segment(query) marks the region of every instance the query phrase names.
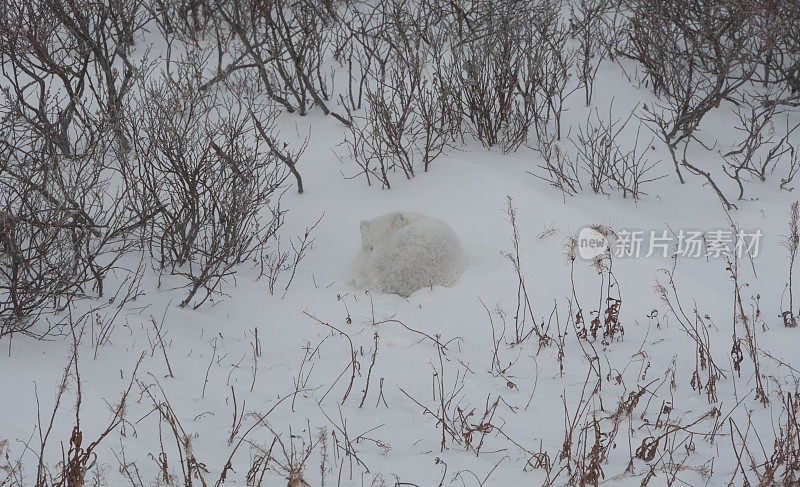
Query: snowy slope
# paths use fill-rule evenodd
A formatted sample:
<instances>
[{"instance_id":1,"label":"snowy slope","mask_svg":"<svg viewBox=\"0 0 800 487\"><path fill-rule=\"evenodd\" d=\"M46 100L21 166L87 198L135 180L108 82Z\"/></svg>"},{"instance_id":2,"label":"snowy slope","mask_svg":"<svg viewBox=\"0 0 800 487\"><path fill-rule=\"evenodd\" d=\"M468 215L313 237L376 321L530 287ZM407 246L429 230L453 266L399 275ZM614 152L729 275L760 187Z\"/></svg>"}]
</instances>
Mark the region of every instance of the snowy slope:
<instances>
[{"instance_id":1,"label":"snowy slope","mask_svg":"<svg viewBox=\"0 0 800 487\"><path fill-rule=\"evenodd\" d=\"M311 129L311 142L300 163L306 193L286 193L287 234L298 234L324 214L312 248L285 295L268 295L266 283L246 267L222 289L228 295L196 310L177 307L184 294L177 281L158 282L146 263L139 295L117 314L116 302L101 308L85 324L78 351L82 401L79 419L85 446L107 428L111 408L128 386L138 358L142 356L125 408L124 424L112 430L97 448L94 472L107 485L160 485L173 475L180 484L182 455L190 450L202 467L193 482L215 484L234 451L225 484L246 485L249 469L267 485L286 485L289 470L301 471L308 485L541 485L549 478L560 486L572 475L560 453L565 441L565 424L576 423L572 438L575 446L588 434L588 452L594 444L593 418L604 433L612 430L619 401L645 388L631 414L620 416L608 455L600 467L606 484L640 485L654 463L652 485L665 485L673 474L685 485L725 485L738 469L730 432L741 429L756 464L769 457L787 385L793 390L800 330L784 328L779 315L788 270L786 252L781 243L793 194L765 186L758 200L742 202L730 215L740 228L764 232L754 274L749 261L742 261L739 276L745 310L750 313L759 294L761 317L755 322L761 371L770 402L765 407L755 397L754 367L745 349L740 375L733 371L730 355L734 308L733 284L724 259L679 259L674 276L683 309L693 321L695 308L710 336L712 357L723 373L713 402L690 385L697 358L694 343L653 288L657 281L667 285L673 261L656 256L614 259L613 270L622 298L620 321L625 335L606 344L577 339L568 318L573 289L563 244L583 227L597 223L619 230L710 230L730 228L717 197L696 178L680 186L665 159L657 169L667 177L649 186L641 201L583 193L569 198L532 175L538 156L528 148L506 155L470 143L436 161L431 171L382 191L357 178L341 142L344 132L335 121L314 114L281 118L283 136ZM348 265L359 249L359 222L397 209L421 212L447 221L460 236L468 264L456 287L419 290L408 299L356 289ZM74 336L53 337L43 343L20 335L5 343L0 362L0 440L7 439L8 461L22 457L22 474L30 483L35 479L40 430L47 427ZM535 336L512 346L518 283L513 265L503 253L513 250L506 198L516 207L523 270L537 325L566 330L561 374L556 341L540 346ZM75 416L76 378L73 368L44 453L53 469L67 450ZM601 280L589 261L575 261L575 292L587 315L599 305ZM650 100L645 90L599 82L596 105L624 108L619 100ZM438 424L443 390L450 420L462 412L473 436L455 439ZM645 438L663 435L653 460L632 459ZM187 443L179 447L170 425L154 406L169 410ZM93 333L114 320L109 342L95 349ZM583 120L587 113L575 95L568 119ZM75 315L108 303L84 300ZM501 374L493 367L493 322L494 329ZM708 130L727 131L726 121L711 120ZM108 289L116 289L128 275L121 269ZM129 255L124 266L134 270L141 262ZM502 315L493 311L505 309L506 334L501 337ZM605 76L616 76L616 67L604 66ZM733 443L741 454L741 437L734 433ZM274 461L258 463L266 451ZM653 159L667 157L657 146Z\"/></svg>"}]
</instances>

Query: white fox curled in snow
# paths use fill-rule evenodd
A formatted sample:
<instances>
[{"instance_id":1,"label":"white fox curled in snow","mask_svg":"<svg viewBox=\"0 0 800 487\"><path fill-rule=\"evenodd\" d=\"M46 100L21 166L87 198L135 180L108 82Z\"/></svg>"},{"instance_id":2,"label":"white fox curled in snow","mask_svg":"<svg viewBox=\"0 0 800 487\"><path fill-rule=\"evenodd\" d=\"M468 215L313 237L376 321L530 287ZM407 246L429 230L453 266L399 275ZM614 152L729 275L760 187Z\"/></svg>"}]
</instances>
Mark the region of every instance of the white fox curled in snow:
<instances>
[{"instance_id":1,"label":"white fox curled in snow","mask_svg":"<svg viewBox=\"0 0 800 487\"><path fill-rule=\"evenodd\" d=\"M464 268L464 256L458 237L449 225L440 220L412 212L392 212L369 221L361 221L362 248L353 265L355 285L359 287L407 297L418 289L436 286L452 286L459 278Z\"/></svg>"}]
</instances>

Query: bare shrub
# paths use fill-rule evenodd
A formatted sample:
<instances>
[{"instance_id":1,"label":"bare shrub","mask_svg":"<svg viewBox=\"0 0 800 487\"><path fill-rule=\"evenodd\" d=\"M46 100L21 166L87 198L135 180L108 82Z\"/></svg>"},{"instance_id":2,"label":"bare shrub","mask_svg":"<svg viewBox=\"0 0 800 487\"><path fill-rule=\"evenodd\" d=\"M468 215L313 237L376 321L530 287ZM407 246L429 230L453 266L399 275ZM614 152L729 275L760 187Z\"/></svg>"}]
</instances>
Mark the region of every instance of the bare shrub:
<instances>
[{"instance_id":1,"label":"bare shrub","mask_svg":"<svg viewBox=\"0 0 800 487\"><path fill-rule=\"evenodd\" d=\"M193 306L198 308L229 277L235 273L234 266L255 257L264 258L263 252L275 237L282 224L284 211L280 207L281 188L288 174L283 163L267 141L261 138L254 121L260 119L263 128L271 113L254 113L242 104L241 97L231 93L208 93L197 89L197 78L182 72L177 80L167 79L150 83L143 90L137 118L131 126L136 138L136 160L126 167L127 181L136 196L131 203L139 213L159 212L151 225L142 228L143 241L156 259L159 268L173 274L182 276L188 281L189 291L181 305L189 305L199 290L206 292Z\"/></svg>"},{"instance_id":2,"label":"bare shrub","mask_svg":"<svg viewBox=\"0 0 800 487\"><path fill-rule=\"evenodd\" d=\"M582 188L580 170L575 158L570 157L561 147L555 136L547 134L545 137L540 137L537 143L536 149L543 161L543 164L538 164L538 168L542 170L541 174L529 170L528 173L547 182L561 191L564 196L577 194Z\"/></svg>"},{"instance_id":3,"label":"bare shrub","mask_svg":"<svg viewBox=\"0 0 800 487\"><path fill-rule=\"evenodd\" d=\"M3 74L10 82L4 91L17 110L38 134L49 139L65 155L71 155L71 131L76 125L79 132L111 131L120 151L125 152L131 148L123 129L125 101L139 72L148 63L133 59L133 47L146 21L141 1L124 2L116 0L105 0L87 5L64 0L31 2L14 0L4 7L0 20L0 55Z\"/></svg>"},{"instance_id":4,"label":"bare shrub","mask_svg":"<svg viewBox=\"0 0 800 487\"><path fill-rule=\"evenodd\" d=\"M452 77L456 79L461 97L461 110L467 123L466 131L487 147L501 146L505 152L514 150L527 141L530 128L534 127L538 135L552 119L555 123L555 133L560 137L560 117L563 110L563 100L572 92L566 90L572 54L563 47L569 31L561 20L556 2L545 1L521 5L514 2L494 2L476 1L471 4L471 9L456 16L457 20L451 29Z\"/></svg>"},{"instance_id":5,"label":"bare shrub","mask_svg":"<svg viewBox=\"0 0 800 487\"><path fill-rule=\"evenodd\" d=\"M793 305L793 270L799 247L800 247L800 230L799 226L800 216L800 202L796 201L790 205L790 215L788 228L788 232L782 243L786 248L789 254L788 281L787 285L789 304L788 310L782 310L781 314L783 318L784 326L791 327L797 326L797 320Z\"/></svg>"},{"instance_id":6,"label":"bare shrub","mask_svg":"<svg viewBox=\"0 0 800 487\"><path fill-rule=\"evenodd\" d=\"M148 0L147 5L150 14L165 34L176 37L180 37L190 41L199 41L203 35L207 33L212 23L214 8L213 2L206 0Z\"/></svg>"},{"instance_id":7,"label":"bare shrub","mask_svg":"<svg viewBox=\"0 0 800 487\"><path fill-rule=\"evenodd\" d=\"M785 2L774 0L764 0L757 3L759 7L758 23L759 31L759 36L768 42L768 49L755 59L763 68L763 74L759 80L766 86L774 86L781 95L775 98L775 103L795 107L800 106L800 6L795 2Z\"/></svg>"},{"instance_id":8,"label":"bare shrub","mask_svg":"<svg viewBox=\"0 0 800 487\"><path fill-rule=\"evenodd\" d=\"M723 170L739 187L738 199L744 199L746 183L751 180L764 182L779 166L789 166L789 176L792 171L793 149L789 141L800 126L800 122L793 122L791 116L785 106L774 102L777 95L770 92L754 93L746 93L740 96L733 111L737 120L735 127L741 137L730 150L722 154L724 161Z\"/></svg>"},{"instance_id":9,"label":"bare shrub","mask_svg":"<svg viewBox=\"0 0 800 487\"><path fill-rule=\"evenodd\" d=\"M465 392L467 374L471 372L467 366L464 371L457 367L454 378L450 367L446 367L450 362L441 346L437 346L438 359L431 363L433 392L432 402L428 404L414 397L402 388L399 390L422 411L423 416L430 416L435 420L437 428L441 425L440 451L444 452L448 448L458 447L473 452L478 456L488 445L492 438L501 438L522 451L528 456L534 456L535 452L527 449L508 435L503 429L504 421L499 415L501 408L507 404L500 395L493 397L489 393L485 400L475 406L468 403L469 395Z\"/></svg>"},{"instance_id":10,"label":"bare shrub","mask_svg":"<svg viewBox=\"0 0 800 487\"><path fill-rule=\"evenodd\" d=\"M334 37L335 47L333 51L334 60L343 68L347 70L347 85L346 106L351 110L360 110L363 105L365 90L369 81L375 78L384 76L393 48L388 32L391 28L390 18L393 7L403 5L396 2L379 2L374 5L358 2L348 2L346 10L341 16L341 22L337 23L334 29Z\"/></svg>"},{"instance_id":11,"label":"bare shrub","mask_svg":"<svg viewBox=\"0 0 800 487\"><path fill-rule=\"evenodd\" d=\"M625 55L640 62L646 71L645 82L660 99L653 107L645 105L643 118L668 148L679 180L685 182L681 168L693 174L703 176L728 208L734 207L716 183L709 171L688 161L685 155L687 147L693 142L701 143L696 134L698 127L705 116L734 94L749 81L755 68L751 56L742 53L755 53L764 47L759 45L753 20L755 8L744 2L731 5L727 2L698 3L682 0L671 0L667 2L645 0L625 3L630 11L629 39L624 51Z\"/></svg>"},{"instance_id":12,"label":"bare shrub","mask_svg":"<svg viewBox=\"0 0 800 487\"><path fill-rule=\"evenodd\" d=\"M273 0L265 1L249 0L245 2L221 2L216 5L215 15L218 20L218 28L231 34L237 42L231 45L232 52L227 53L236 61L224 71L229 73L242 68L255 69L263 91L287 111L305 115L312 106L316 106L326 115L331 115L346 125L350 125L350 120L328 108L330 94L331 76L323 71L323 64L332 46L332 33L331 24L336 21L336 14L331 4L317 2L310 0L297 0L289 1Z\"/></svg>"},{"instance_id":13,"label":"bare shrub","mask_svg":"<svg viewBox=\"0 0 800 487\"><path fill-rule=\"evenodd\" d=\"M582 0L576 5L570 5L570 19L571 35L578 39L579 45L576 56L577 60L578 81L584 88L585 105L590 107L594 91L594 83L597 71L602 61L613 54L610 50L615 42L613 38L614 32L614 16L617 12L612 3L607 0Z\"/></svg>"},{"instance_id":14,"label":"bare shrub","mask_svg":"<svg viewBox=\"0 0 800 487\"><path fill-rule=\"evenodd\" d=\"M36 169L35 160L28 159L26 167L31 170L16 175L34 183L50 194L50 190L62 197L56 182L65 182L64 189L81 198L82 209L93 223L89 225L73 210L45 197L43 192L29 186L0 169L0 180L8 189L0 200L3 230L0 234L3 251L0 257L0 313L0 336L17 331L27 331L42 312L63 310L76 298L93 294L102 295L105 275L120 255L107 254L119 221L116 214L102 205L105 195L102 184L93 187L92 175L88 174L89 180L78 177L65 181L59 178L65 175L57 170L47 172ZM101 225L112 224L115 228L107 232ZM102 229L102 234L96 237L92 232ZM90 163L85 166L87 170L93 169Z\"/></svg>"},{"instance_id":15,"label":"bare shrub","mask_svg":"<svg viewBox=\"0 0 800 487\"><path fill-rule=\"evenodd\" d=\"M8 104L0 109L0 185L3 189L0 193L0 246L0 335L28 330L42 312L63 310L76 298L92 295L103 296L105 276L128 247L125 238L129 230L137 225L137 217L112 204L114 198L121 198L125 191L112 182L114 171L106 166L111 141L100 132L81 133L70 129L64 138L41 137L29 123L17 104L6 99Z\"/></svg>"},{"instance_id":16,"label":"bare shrub","mask_svg":"<svg viewBox=\"0 0 800 487\"><path fill-rule=\"evenodd\" d=\"M113 202L122 198L126 189L115 183L116 161L131 148L124 126L128 95L136 80L147 72L149 64L145 58L132 65L133 47L146 19L139 1L121 3L113 0L82 5L67 1L11 2L3 5L0 17L0 64L5 81L0 102L0 179L4 188L1 197L4 257L0 265L3 327L0 334L29 327L41 312L65 309L75 298L93 294L102 295L104 277L127 247L124 239L131 229L144 222Z\"/></svg>"},{"instance_id":17,"label":"bare shrub","mask_svg":"<svg viewBox=\"0 0 800 487\"><path fill-rule=\"evenodd\" d=\"M703 317L696 308L691 312L686 312L681 303L678 288L674 278L677 261L676 259L671 270L662 270L668 277L669 283L665 286L659 283L655 288L659 297L668 308L686 334L695 343L695 367L690 380L691 387L699 393L704 393L709 403L718 402L717 391L717 382L723 378L727 378L724 372L716 363L712 354L711 343L708 326Z\"/></svg>"},{"instance_id":18,"label":"bare shrub","mask_svg":"<svg viewBox=\"0 0 800 487\"><path fill-rule=\"evenodd\" d=\"M622 193L623 198L630 197L637 199L644 194L642 186L664 177L651 174L657 166L657 162L651 162L647 157L647 151L651 147L653 138L640 145L641 125L636 129L636 137L630 149L626 151L618 143L619 137L633 117L633 112L624 120L614 118L611 108L606 118L601 118L597 110L589 114L585 126L579 126L576 136L570 138L575 150L576 163L588 176L590 186L593 192L600 194L610 191L618 191Z\"/></svg>"},{"instance_id":19,"label":"bare shrub","mask_svg":"<svg viewBox=\"0 0 800 487\"><path fill-rule=\"evenodd\" d=\"M626 130L635 112L624 119L614 117L613 106L609 108L607 117L601 117L596 109L589 112L585 124L579 125L575 134L567 137L574 149L569 152L563 149L552 136L546 139L540 139L537 149L544 163L537 165L541 171L529 173L551 184L567 195L575 195L583 189L585 183L594 193L601 194L621 193L624 198L630 197L636 199L645 195L644 186L665 176L654 174L660 161L651 161L648 157L648 151L652 146L653 138L642 143L641 133L642 123L636 128L634 140L629 149L623 148L619 141L621 135L628 136Z\"/></svg>"},{"instance_id":20,"label":"bare shrub","mask_svg":"<svg viewBox=\"0 0 800 487\"><path fill-rule=\"evenodd\" d=\"M400 172L407 178L412 178L418 170L427 172L432 162L441 155L454 138L457 121L452 111L452 97L438 76L424 78L420 70L410 73L404 67L391 69L385 78L377 82L377 88L367 88L368 106L364 115L356 118L346 143L369 184L374 177L383 187L391 188L390 175L395 172Z\"/></svg>"},{"instance_id":21,"label":"bare shrub","mask_svg":"<svg viewBox=\"0 0 800 487\"><path fill-rule=\"evenodd\" d=\"M762 484L766 485L776 481L775 477L779 477L781 485L791 485L797 482L800 477L800 392L796 385L793 391L787 391L781 395L782 407L779 418L779 424L773 444L772 452L768 459L760 466L764 470L759 475Z\"/></svg>"},{"instance_id":22,"label":"bare shrub","mask_svg":"<svg viewBox=\"0 0 800 487\"><path fill-rule=\"evenodd\" d=\"M407 17L412 15L397 4L395 9L384 12L391 27L387 27L387 34L393 32L396 44L391 47L390 55L393 62L382 68L363 88L367 104L363 115L354 115L354 122L344 142L369 184L374 177L385 188L391 188L390 178L392 173L400 172L407 178L412 178L420 170L427 172L432 162L452 144L459 131L460 118L456 108L458 101L455 89L447 79L447 62L440 60L443 56L442 47L426 41L421 32L412 31Z\"/></svg>"}]
</instances>

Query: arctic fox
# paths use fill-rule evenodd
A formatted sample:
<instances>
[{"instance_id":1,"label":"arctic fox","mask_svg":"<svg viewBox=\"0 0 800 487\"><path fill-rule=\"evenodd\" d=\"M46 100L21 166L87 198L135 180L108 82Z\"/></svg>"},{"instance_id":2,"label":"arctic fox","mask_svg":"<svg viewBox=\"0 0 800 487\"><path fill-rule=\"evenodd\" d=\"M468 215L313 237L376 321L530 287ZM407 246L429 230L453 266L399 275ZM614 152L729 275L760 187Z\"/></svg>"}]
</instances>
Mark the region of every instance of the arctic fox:
<instances>
[{"instance_id":1,"label":"arctic fox","mask_svg":"<svg viewBox=\"0 0 800 487\"><path fill-rule=\"evenodd\" d=\"M458 237L448 225L440 220L411 212L393 212L368 221L361 221L362 248L354 263L354 281L358 287L396 294L407 297L419 289L437 285L452 286L461 275L464 267L463 253Z\"/></svg>"}]
</instances>

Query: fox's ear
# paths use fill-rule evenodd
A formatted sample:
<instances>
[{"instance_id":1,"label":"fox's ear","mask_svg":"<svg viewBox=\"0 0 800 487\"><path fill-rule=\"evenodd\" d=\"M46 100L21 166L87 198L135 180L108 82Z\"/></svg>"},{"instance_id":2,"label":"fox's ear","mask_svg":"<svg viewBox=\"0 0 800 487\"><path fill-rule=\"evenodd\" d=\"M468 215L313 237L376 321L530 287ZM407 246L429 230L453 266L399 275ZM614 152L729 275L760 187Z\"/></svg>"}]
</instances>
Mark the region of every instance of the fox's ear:
<instances>
[{"instance_id":1,"label":"fox's ear","mask_svg":"<svg viewBox=\"0 0 800 487\"><path fill-rule=\"evenodd\" d=\"M360 223L360 228L362 232L364 232L366 231L368 227L368 223L366 220L362 220Z\"/></svg>"},{"instance_id":2,"label":"fox's ear","mask_svg":"<svg viewBox=\"0 0 800 487\"><path fill-rule=\"evenodd\" d=\"M393 226L398 227L404 224L405 222L405 218L403 214L401 213L397 213L394 217L393 222Z\"/></svg>"}]
</instances>

